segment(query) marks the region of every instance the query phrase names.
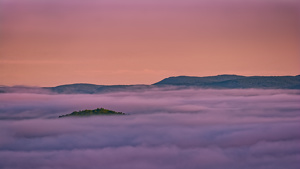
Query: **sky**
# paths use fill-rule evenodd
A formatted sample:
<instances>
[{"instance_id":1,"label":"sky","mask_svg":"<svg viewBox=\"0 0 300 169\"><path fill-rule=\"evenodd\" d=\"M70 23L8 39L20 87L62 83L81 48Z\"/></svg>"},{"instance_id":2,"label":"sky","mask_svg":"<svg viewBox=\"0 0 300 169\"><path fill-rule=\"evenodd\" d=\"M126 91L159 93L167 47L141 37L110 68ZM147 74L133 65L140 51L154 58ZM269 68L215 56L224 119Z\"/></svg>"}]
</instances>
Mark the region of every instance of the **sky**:
<instances>
[{"instance_id":1,"label":"sky","mask_svg":"<svg viewBox=\"0 0 300 169\"><path fill-rule=\"evenodd\" d=\"M0 85L14 85L53 86L71 83L118 84L151 84L170 76L188 75L193 76L205 76L223 74L256 75L300 75L300 4L295 0L229 0L225 1L217 0L126 0L87 0L83 1L75 0L0 0Z\"/></svg>"},{"instance_id":2,"label":"sky","mask_svg":"<svg viewBox=\"0 0 300 169\"><path fill-rule=\"evenodd\" d=\"M58 95L53 94L11 93L0 93L0 151L0 169L30 169L34 168L77 169L87 168L92 169L104 168L109 169L186 169L218 169L222 168L239 169L299 169L300 153L300 134L298 130L300 126L300 90L233 89L229 90L198 89L173 90L165 90L161 88L137 92L119 92L102 94ZM100 106L129 114L124 116L108 116L72 118L59 118L57 116L85 109L94 109Z\"/></svg>"}]
</instances>

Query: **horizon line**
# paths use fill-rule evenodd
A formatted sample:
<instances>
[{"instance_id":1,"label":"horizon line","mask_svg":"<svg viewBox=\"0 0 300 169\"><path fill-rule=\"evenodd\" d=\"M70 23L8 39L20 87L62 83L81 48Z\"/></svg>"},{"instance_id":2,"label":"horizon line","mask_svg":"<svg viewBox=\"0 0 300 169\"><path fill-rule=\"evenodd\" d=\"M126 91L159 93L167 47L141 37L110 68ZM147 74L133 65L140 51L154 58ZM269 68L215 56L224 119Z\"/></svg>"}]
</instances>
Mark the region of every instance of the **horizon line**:
<instances>
[{"instance_id":1,"label":"horizon line","mask_svg":"<svg viewBox=\"0 0 300 169\"><path fill-rule=\"evenodd\" d=\"M176 76L171 76L164 78L163 79L158 81L154 83L148 84L97 84L85 82L80 82L68 83L52 86L46 86L28 85L1 85L0 83L0 87L41 87L45 88L50 87L54 87L66 85L83 84L91 85L104 86L123 86L140 85L154 85L154 84L159 82L163 80L168 78L181 77L200 77L198 78L209 77L226 76L233 76L250 77L293 77L300 76L300 74L294 75L265 75L261 76L257 75L247 75L229 74L219 74L217 75L199 76L180 75Z\"/></svg>"}]
</instances>

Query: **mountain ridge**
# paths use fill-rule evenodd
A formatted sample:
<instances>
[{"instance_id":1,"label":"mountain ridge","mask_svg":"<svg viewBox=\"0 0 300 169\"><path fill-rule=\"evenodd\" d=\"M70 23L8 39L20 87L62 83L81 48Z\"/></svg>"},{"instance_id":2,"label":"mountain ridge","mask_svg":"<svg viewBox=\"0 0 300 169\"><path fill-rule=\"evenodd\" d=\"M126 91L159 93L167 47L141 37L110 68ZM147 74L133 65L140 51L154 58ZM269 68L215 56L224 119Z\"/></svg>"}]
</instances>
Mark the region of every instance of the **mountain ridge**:
<instances>
[{"instance_id":1,"label":"mountain ridge","mask_svg":"<svg viewBox=\"0 0 300 169\"><path fill-rule=\"evenodd\" d=\"M192 86L206 88L230 88L228 89L237 88L260 88L265 89L263 88L278 89L299 89L300 81L300 75L294 76L251 76L229 75L218 75L216 76L207 76L203 77L187 76L178 76L166 78L158 82L153 84L154 85L162 86L163 85L169 85L182 86L180 85L188 86Z\"/></svg>"},{"instance_id":2,"label":"mountain ridge","mask_svg":"<svg viewBox=\"0 0 300 169\"><path fill-rule=\"evenodd\" d=\"M266 89L300 89L300 75L292 76L246 76L230 74L221 74L223 75L211 76L205 76L201 77L195 76L174 76L163 79L160 81L150 85L142 85L144 84L136 85L101 85L85 83L79 83L59 85L54 87L41 87L19 86L4 86L0 85L0 93L42 93L67 94L91 94L112 92L123 91L141 91L156 88L162 88L171 86L175 89L179 89L192 87L196 88L227 89L245 89L249 88Z\"/></svg>"}]
</instances>

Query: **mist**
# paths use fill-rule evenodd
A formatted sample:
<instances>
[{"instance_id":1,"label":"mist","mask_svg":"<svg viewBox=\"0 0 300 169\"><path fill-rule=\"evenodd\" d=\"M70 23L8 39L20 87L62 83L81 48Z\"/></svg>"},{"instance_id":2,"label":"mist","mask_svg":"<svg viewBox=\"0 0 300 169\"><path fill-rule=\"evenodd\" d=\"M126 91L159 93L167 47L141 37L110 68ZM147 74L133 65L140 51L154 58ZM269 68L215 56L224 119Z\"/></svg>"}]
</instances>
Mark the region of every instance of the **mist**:
<instances>
[{"instance_id":1,"label":"mist","mask_svg":"<svg viewBox=\"0 0 300 169\"><path fill-rule=\"evenodd\" d=\"M248 169L280 169L285 168L294 169L299 168L300 154L300 135L298 131L300 127L300 90L233 89L229 90L199 89L168 90L163 89L153 89L137 92L129 91L100 94L76 94L72 95L54 94L4 93L0 94L0 168L7 169L30 169L34 168L77 169L85 168L126 169L187 169L210 169L225 168L238 169L243 168ZM125 116L95 116L79 118L58 118L58 116L80 110L97 108L101 107L129 114Z\"/></svg>"}]
</instances>

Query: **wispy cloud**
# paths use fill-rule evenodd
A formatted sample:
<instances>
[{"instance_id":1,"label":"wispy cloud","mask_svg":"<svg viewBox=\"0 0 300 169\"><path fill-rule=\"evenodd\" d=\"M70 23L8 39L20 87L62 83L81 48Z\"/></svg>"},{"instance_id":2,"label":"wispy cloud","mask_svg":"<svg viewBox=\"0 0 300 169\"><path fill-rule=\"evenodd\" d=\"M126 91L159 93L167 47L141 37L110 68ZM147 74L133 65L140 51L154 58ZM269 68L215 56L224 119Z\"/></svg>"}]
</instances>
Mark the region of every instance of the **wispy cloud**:
<instances>
[{"instance_id":1,"label":"wispy cloud","mask_svg":"<svg viewBox=\"0 0 300 169\"><path fill-rule=\"evenodd\" d=\"M259 169L266 168L279 169L283 168L296 169L300 158L300 135L297 129L300 127L300 108L299 104L300 96L299 91L293 90L198 90L191 89L185 90L162 90L155 89L141 92L121 92L97 95L9 94L0 94L0 114L1 118L0 129L0 167L13 169L46 168L71 169L88 168L144 168L148 169L165 168L191 168L230 168L234 169L243 168ZM103 107L131 114L124 116L77 118L57 118L58 115L69 113L75 110Z\"/></svg>"}]
</instances>

